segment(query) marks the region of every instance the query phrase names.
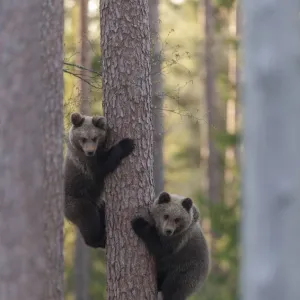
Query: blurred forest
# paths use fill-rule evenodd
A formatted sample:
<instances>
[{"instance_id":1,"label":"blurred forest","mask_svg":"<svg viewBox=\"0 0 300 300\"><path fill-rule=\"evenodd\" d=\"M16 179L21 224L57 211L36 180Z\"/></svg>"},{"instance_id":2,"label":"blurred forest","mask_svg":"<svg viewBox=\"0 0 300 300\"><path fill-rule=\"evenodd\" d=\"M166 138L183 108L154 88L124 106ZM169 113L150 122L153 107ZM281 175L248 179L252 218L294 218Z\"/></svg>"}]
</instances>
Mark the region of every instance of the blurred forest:
<instances>
[{"instance_id":1,"label":"blurred forest","mask_svg":"<svg viewBox=\"0 0 300 300\"><path fill-rule=\"evenodd\" d=\"M230 0L199 1L195 0L161 0L159 4L159 34L160 44L161 74L163 106L159 109L164 121L163 163L164 167L164 187L167 191L188 196L195 200L201 212L201 222L212 251L212 270L204 287L190 299L217 300L233 300L237 298L239 259L239 243L238 232L240 217L239 129L240 117L237 88L238 76L237 52L238 46L238 22L237 3ZM76 110L94 114L101 113L101 62L99 8L99 0L65 0L64 67L64 81L65 131L69 129L69 114ZM105 257L104 252L86 247L72 225L65 221L64 253L65 257L65 300L94 300L105 299Z\"/></svg>"}]
</instances>

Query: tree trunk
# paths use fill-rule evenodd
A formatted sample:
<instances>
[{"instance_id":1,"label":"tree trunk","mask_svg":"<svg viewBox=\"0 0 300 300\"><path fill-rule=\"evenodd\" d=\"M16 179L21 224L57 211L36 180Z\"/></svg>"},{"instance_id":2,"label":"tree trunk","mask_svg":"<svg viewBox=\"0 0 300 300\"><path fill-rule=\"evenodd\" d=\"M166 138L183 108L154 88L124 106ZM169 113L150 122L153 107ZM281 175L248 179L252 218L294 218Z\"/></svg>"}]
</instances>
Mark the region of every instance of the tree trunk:
<instances>
[{"instance_id":1,"label":"tree trunk","mask_svg":"<svg viewBox=\"0 0 300 300\"><path fill-rule=\"evenodd\" d=\"M42 14L41 41L43 48L42 58L43 64L43 94L45 101L42 124L43 125L44 149L45 158L44 159L44 194L43 201L45 201L44 214L44 237L46 245L47 261L47 281L48 287L45 291L43 299L52 300L63 300L64 295L63 288L63 276L64 272L63 255L63 224L64 220L63 205L63 175L62 171L63 159L63 77L62 69L63 67L63 33L64 15L63 0L54 0L51 3L48 1L43 1Z\"/></svg>"},{"instance_id":2,"label":"tree trunk","mask_svg":"<svg viewBox=\"0 0 300 300\"><path fill-rule=\"evenodd\" d=\"M164 188L164 175L163 152L164 129L163 122L163 88L161 71L161 67L162 55L159 34L159 0L149 0L149 18L150 22L151 44L151 72L152 90L153 122L154 154L153 152L154 160L154 166L153 170L154 178L154 186L155 194L158 195Z\"/></svg>"},{"instance_id":3,"label":"tree trunk","mask_svg":"<svg viewBox=\"0 0 300 300\"><path fill-rule=\"evenodd\" d=\"M103 61L103 79L104 111L115 136L115 141L125 137L135 138L136 146L135 152L125 159L114 175L107 179L105 196L107 217L106 221L107 229L107 296L109 300L116 299L148 299L153 300L157 298L155 290L156 277L154 270L154 264L145 247L134 234L131 228L130 222L138 207L148 205L154 196L153 181L153 138L150 69L150 37L148 4L147 0L138 1L102 0L100 4L101 36L101 45Z\"/></svg>"},{"instance_id":4,"label":"tree trunk","mask_svg":"<svg viewBox=\"0 0 300 300\"><path fill-rule=\"evenodd\" d=\"M74 280L75 294L76 300L89 300L89 286L90 264L90 249L86 245L78 229L76 228L75 254L74 263ZM88 0L80 0L80 6L79 13L80 11L79 41L79 47L78 51L77 64L86 67L84 68L89 68L89 64L90 60L88 42ZM88 83L83 80L79 79L78 82L79 88L80 110L82 114L88 115L92 112L90 110L89 97L89 87ZM80 77L88 80L89 75L87 70L80 69Z\"/></svg>"},{"instance_id":5,"label":"tree trunk","mask_svg":"<svg viewBox=\"0 0 300 300\"><path fill-rule=\"evenodd\" d=\"M216 77L216 68L214 60L214 33L213 8L210 0L205 0L204 4L205 6L205 71L206 75L205 82L205 94L208 124L208 147L209 151L208 162L208 197L212 203L217 203L223 199L224 185L224 177L222 155L218 150L216 144L216 133L220 128L221 126L218 101L218 96L216 92L216 85L215 81Z\"/></svg>"},{"instance_id":6,"label":"tree trunk","mask_svg":"<svg viewBox=\"0 0 300 300\"><path fill-rule=\"evenodd\" d=\"M50 7L42 7L42 3L37 0L23 0L21 5L15 1L2 1L0 20L0 38L2 47L0 53L0 68L6 72L0 72L0 96L1 102L0 123L3 127L0 133L0 166L1 170L0 181L0 235L1 239L0 250L1 263L0 274L0 299L19 300L62 299L62 280L63 276L62 249L62 160L61 133L62 111L56 108L61 98L52 98L53 94L57 97L62 96L62 85L56 86L57 82L62 82L62 65L52 58L62 59L61 40L57 42L57 28L62 35L61 23L56 23L55 27L46 22L53 19L47 18L50 13L56 22L62 15L62 10L55 3L55 15L51 14ZM55 35L55 42L61 47L54 47L53 52L48 43ZM45 56L45 50L50 58L48 63L40 59ZM43 33L51 26L48 37ZM44 85L46 77L48 81L48 88ZM45 149L45 142L49 142L49 148ZM56 90L50 95L51 87ZM47 39L41 41L41 36ZM60 76L56 72L59 68Z\"/></svg>"},{"instance_id":7,"label":"tree trunk","mask_svg":"<svg viewBox=\"0 0 300 300\"><path fill-rule=\"evenodd\" d=\"M79 43L78 64L85 67L85 68L89 68L90 60L89 50L88 27L88 0L80 0L80 26L79 31L80 39ZM80 104L80 111L84 114L89 114L91 110L90 111L89 94L89 87L88 83L83 80L79 80L80 88L80 95L81 99ZM80 77L85 79L89 81L88 76L90 75L88 71L80 68Z\"/></svg>"},{"instance_id":8,"label":"tree trunk","mask_svg":"<svg viewBox=\"0 0 300 300\"><path fill-rule=\"evenodd\" d=\"M300 299L300 262L299 258L300 246L299 234L300 230L300 162L299 158L300 144L299 130L300 126L300 103L299 99L300 91L299 79L300 75L299 63L300 59L299 13L300 9L300 3L296 0L285 2L278 0L263 1L257 0L249 0L242 3L243 20L248 21L243 24L244 82L244 160L245 164L244 175L244 205L242 233L242 300L280 300L284 299L295 300Z\"/></svg>"},{"instance_id":9,"label":"tree trunk","mask_svg":"<svg viewBox=\"0 0 300 300\"><path fill-rule=\"evenodd\" d=\"M43 66L43 94L44 98L43 117L41 121L43 126L44 164L44 195L41 200L45 201L44 214L44 237L46 245L47 261L47 280L48 288L41 299L54 300L63 300L64 295L63 286L64 265L63 262L63 225L64 219L63 200L63 174L62 170L63 160L63 57L63 33L64 15L63 0L43 1L42 14L41 41L43 48L42 58Z\"/></svg>"}]
</instances>

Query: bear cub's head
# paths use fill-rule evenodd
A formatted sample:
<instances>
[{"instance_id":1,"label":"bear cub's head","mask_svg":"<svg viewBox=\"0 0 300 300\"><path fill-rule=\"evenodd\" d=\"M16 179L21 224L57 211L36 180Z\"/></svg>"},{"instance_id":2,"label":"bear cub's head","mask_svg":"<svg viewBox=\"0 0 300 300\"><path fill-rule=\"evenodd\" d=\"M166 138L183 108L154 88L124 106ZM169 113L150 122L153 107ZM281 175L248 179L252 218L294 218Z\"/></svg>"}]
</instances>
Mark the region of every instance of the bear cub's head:
<instances>
[{"instance_id":1,"label":"bear cub's head","mask_svg":"<svg viewBox=\"0 0 300 300\"><path fill-rule=\"evenodd\" d=\"M72 145L79 150L83 151L85 155L90 157L95 155L96 151L99 147L104 147L107 135L107 124L106 119L102 116L89 116L83 115L79 113L72 113L71 117L71 121L72 125L69 132L69 139Z\"/></svg>"},{"instance_id":2,"label":"bear cub's head","mask_svg":"<svg viewBox=\"0 0 300 300\"><path fill-rule=\"evenodd\" d=\"M152 216L154 220L156 227L161 235L168 236L170 237L183 232L190 227L192 223L194 218L193 201L189 198L174 194L170 194L166 192L162 192L155 200L150 210Z\"/></svg>"}]
</instances>

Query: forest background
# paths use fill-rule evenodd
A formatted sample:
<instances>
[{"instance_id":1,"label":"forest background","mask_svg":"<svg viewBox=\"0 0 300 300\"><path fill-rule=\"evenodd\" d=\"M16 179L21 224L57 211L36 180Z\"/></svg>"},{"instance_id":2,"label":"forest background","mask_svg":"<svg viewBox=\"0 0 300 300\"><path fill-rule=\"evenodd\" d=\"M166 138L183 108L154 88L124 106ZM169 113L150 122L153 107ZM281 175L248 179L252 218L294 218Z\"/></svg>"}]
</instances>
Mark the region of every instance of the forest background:
<instances>
[{"instance_id":1,"label":"forest background","mask_svg":"<svg viewBox=\"0 0 300 300\"><path fill-rule=\"evenodd\" d=\"M152 74L160 84L152 84L152 93L162 100L162 107L153 107L153 112L163 117L163 169L163 186L167 191L188 196L195 200L201 212L201 223L212 250L212 270L206 285L190 299L219 300L221 294L223 300L237 300L238 275L240 258L239 247L240 195L239 148L240 116L237 86L239 75L237 59L238 55L239 34L237 2L229 0L202 1L194 0L161 0L161 2L149 1L150 11L158 11L158 15L150 18L150 23L158 17L160 48L152 58L152 65L162 64L157 74ZM69 128L69 116L72 111L80 110L85 113L102 114L100 29L98 0L65 0L64 67L64 96L65 134ZM105 299L105 257L104 252L86 247L74 226L65 221L64 242L65 270L65 300L94 300Z\"/></svg>"}]
</instances>

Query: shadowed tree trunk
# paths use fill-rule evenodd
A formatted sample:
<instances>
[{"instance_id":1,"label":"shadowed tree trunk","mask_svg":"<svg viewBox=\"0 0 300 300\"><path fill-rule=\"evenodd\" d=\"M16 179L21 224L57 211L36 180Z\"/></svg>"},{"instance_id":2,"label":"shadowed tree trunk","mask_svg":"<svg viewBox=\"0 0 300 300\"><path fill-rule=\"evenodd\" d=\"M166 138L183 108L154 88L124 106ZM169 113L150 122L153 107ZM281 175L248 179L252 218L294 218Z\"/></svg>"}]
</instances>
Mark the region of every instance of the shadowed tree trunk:
<instances>
[{"instance_id":1,"label":"shadowed tree trunk","mask_svg":"<svg viewBox=\"0 0 300 300\"><path fill-rule=\"evenodd\" d=\"M64 272L63 257L63 223L64 219L63 200L63 175L62 171L63 159L63 75L62 71L63 65L63 29L64 15L63 0L43 1L42 14L41 39L43 47L43 52L42 56L44 72L43 73L43 94L45 98L44 115L42 122L44 133L44 153L45 157L44 176L44 194L43 201L45 201L44 216L45 227L44 236L46 244L47 261L47 278L48 288L45 292L43 299L52 300L63 300L64 295L63 288L63 276Z\"/></svg>"},{"instance_id":2,"label":"shadowed tree trunk","mask_svg":"<svg viewBox=\"0 0 300 300\"><path fill-rule=\"evenodd\" d=\"M102 0L100 4L101 36L101 44L103 63L103 79L104 111L110 125L113 129L114 141L126 137L135 138L136 146L135 152L125 159L115 173L106 182L106 191L105 195L107 219L107 296L109 300L116 299L120 300L143 299L153 300L157 298L155 291L155 279L154 264L145 247L134 234L130 225L130 221L139 206L145 206L151 201L154 195L153 182L153 137L150 70L150 38L148 0L117 1Z\"/></svg>"},{"instance_id":3,"label":"shadowed tree trunk","mask_svg":"<svg viewBox=\"0 0 300 300\"><path fill-rule=\"evenodd\" d=\"M222 128L223 123L220 117L221 117L220 111L221 107L216 90L216 68L214 56L214 22L213 9L211 0L204 0L205 16L205 94L208 123L208 147L209 151L208 162L208 197L213 204L222 201L224 192L224 167L223 154L217 149L216 134Z\"/></svg>"},{"instance_id":4,"label":"shadowed tree trunk","mask_svg":"<svg viewBox=\"0 0 300 300\"><path fill-rule=\"evenodd\" d=\"M90 264L90 249L86 245L78 229L76 228L75 254L74 263L74 282L75 294L76 300L89 300L89 286ZM79 37L79 46L77 60L77 64L86 67L84 68L89 68L89 63L88 26L88 0L80 0L80 5L79 14L80 24L78 33ZM89 87L88 83L83 80L78 79L79 90L80 110L82 114L88 115L92 112L90 110L89 95ZM87 70L80 69L80 78L88 79L89 74Z\"/></svg>"},{"instance_id":5,"label":"shadowed tree trunk","mask_svg":"<svg viewBox=\"0 0 300 300\"><path fill-rule=\"evenodd\" d=\"M0 56L0 68L6 72L0 72L0 97L1 101L0 124L5 124L5 131L1 127L0 134L0 235L1 239L0 248L0 299L20 300L63 299L62 283L63 275L62 244L62 127L62 11L62 1L54 1L50 6L37 0L28 0L20 2L6 0L1 3L0 25L1 29L0 34L1 47Z\"/></svg>"},{"instance_id":6,"label":"shadowed tree trunk","mask_svg":"<svg viewBox=\"0 0 300 300\"><path fill-rule=\"evenodd\" d=\"M247 0L242 3L243 19L247 21L243 25L243 33L244 83L244 156L244 196L242 238L242 300L280 300L284 299L295 300L300 299L300 262L299 258L300 244L299 234L300 230L300 162L299 158L300 144L299 130L300 126L300 87L299 83L300 73L300 47L299 20L300 2L296 0L285 2L278 0L263 1L257 0Z\"/></svg>"},{"instance_id":7,"label":"shadowed tree trunk","mask_svg":"<svg viewBox=\"0 0 300 300\"><path fill-rule=\"evenodd\" d=\"M88 0L80 0L80 24L79 33L80 39L79 43L78 64L85 67L85 68L89 68L90 62L89 48L88 29ZM80 109L83 114L90 114L89 91L89 87L88 83L82 80L79 80L80 88L80 95L81 99L80 104ZM88 71L80 68L80 77L88 80L88 76L90 75Z\"/></svg>"},{"instance_id":8,"label":"shadowed tree trunk","mask_svg":"<svg viewBox=\"0 0 300 300\"><path fill-rule=\"evenodd\" d=\"M163 89L161 69L162 54L161 49L159 31L159 0L149 0L149 18L150 22L151 44L151 70L152 92L153 117L154 159L154 167L153 171L154 177L154 186L155 194L158 195L164 188L164 177L163 154L164 127L163 124Z\"/></svg>"},{"instance_id":9,"label":"shadowed tree trunk","mask_svg":"<svg viewBox=\"0 0 300 300\"><path fill-rule=\"evenodd\" d=\"M75 294L76 300L89 300L89 286L90 264L90 249L86 245L78 229L76 228L75 254L74 263L74 282ZM80 24L78 32L79 38L79 48L77 54L77 64L86 68L89 68L89 56L88 33L88 0L80 0L79 18L80 20L79 24ZM88 115L91 113L89 99L89 87L88 83L83 80L78 79L79 90L80 110L82 114ZM89 75L87 70L80 69L80 77L87 79Z\"/></svg>"}]
</instances>

